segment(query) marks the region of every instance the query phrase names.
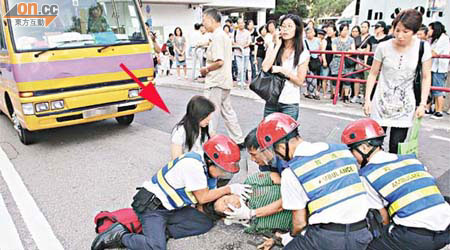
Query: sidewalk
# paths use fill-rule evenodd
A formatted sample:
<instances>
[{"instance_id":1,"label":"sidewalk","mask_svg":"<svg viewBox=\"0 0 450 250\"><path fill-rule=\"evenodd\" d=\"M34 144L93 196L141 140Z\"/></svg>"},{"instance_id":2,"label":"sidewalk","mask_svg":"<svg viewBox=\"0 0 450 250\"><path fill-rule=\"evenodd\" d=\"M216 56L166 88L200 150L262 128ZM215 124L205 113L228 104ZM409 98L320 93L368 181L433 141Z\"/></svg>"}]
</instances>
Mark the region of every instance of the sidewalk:
<instances>
[{"instance_id":1,"label":"sidewalk","mask_svg":"<svg viewBox=\"0 0 450 250\"><path fill-rule=\"evenodd\" d=\"M311 109L323 112L333 113L338 116L353 115L351 116L365 117L361 104L345 104L341 101L334 105L332 104L332 100L329 99L313 100L305 98L301 94L300 104L300 108L304 108ZM205 84L197 82L193 82L191 78L192 71L188 68L188 81L183 78L179 81L176 76L176 68L171 70L172 75L162 77L158 76L155 81L157 86L169 87L174 88L192 90L203 92ZM450 115L444 113L444 117L439 120L435 120L428 117L424 117L422 124L423 127L427 129L443 129L450 133ZM241 97L252 99L263 103L265 102L252 91L248 89L241 89L236 87L231 91L231 95Z\"/></svg>"}]
</instances>

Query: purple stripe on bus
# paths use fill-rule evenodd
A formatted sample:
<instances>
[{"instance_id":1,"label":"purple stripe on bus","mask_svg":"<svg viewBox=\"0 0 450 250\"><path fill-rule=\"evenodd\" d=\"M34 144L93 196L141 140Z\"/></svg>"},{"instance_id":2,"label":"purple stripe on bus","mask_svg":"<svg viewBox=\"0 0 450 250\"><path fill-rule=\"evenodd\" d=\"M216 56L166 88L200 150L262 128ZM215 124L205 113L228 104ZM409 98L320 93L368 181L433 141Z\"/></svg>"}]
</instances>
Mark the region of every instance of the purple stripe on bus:
<instances>
[{"instance_id":1,"label":"purple stripe on bus","mask_svg":"<svg viewBox=\"0 0 450 250\"><path fill-rule=\"evenodd\" d=\"M132 70L144 69L153 67L152 55L149 52L144 54L125 55L94 58L88 58L62 61L14 64L0 64L0 65L4 70L9 71L11 67L15 82L29 82L74 77L88 75L117 72L121 72L120 64L122 63Z\"/></svg>"}]
</instances>

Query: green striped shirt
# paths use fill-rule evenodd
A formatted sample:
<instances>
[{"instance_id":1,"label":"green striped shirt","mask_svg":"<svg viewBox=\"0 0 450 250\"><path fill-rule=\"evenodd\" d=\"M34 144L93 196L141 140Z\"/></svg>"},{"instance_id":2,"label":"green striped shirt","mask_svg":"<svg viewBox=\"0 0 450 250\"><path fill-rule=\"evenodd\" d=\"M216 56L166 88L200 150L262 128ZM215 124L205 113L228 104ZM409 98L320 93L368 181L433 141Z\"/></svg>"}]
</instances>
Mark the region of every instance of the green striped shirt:
<instances>
[{"instance_id":1,"label":"green striped shirt","mask_svg":"<svg viewBox=\"0 0 450 250\"><path fill-rule=\"evenodd\" d=\"M248 207L252 209L256 209L270 204L280 199L281 197L280 185L273 184L269 171L263 173L259 173L249 176L244 183L252 186L253 193L250 195ZM279 229L284 231L289 230L292 226L292 211L282 211L273 215L264 217L260 217L253 220L249 228L244 229L246 233L264 233L271 232L276 229Z\"/></svg>"}]
</instances>

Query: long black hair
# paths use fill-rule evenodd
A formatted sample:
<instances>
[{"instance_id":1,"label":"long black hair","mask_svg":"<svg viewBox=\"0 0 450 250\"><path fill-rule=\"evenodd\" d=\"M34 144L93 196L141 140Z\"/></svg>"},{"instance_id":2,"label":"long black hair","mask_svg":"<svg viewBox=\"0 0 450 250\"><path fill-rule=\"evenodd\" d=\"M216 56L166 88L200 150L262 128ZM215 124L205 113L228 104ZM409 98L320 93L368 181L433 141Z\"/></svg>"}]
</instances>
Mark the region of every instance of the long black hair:
<instances>
[{"instance_id":1,"label":"long black hair","mask_svg":"<svg viewBox=\"0 0 450 250\"><path fill-rule=\"evenodd\" d=\"M437 21L432 23L431 24L430 22L429 27L431 27L433 31L433 33L431 37L431 43L433 43L440 38L442 34L446 33L445 28L445 27L441 22Z\"/></svg>"},{"instance_id":2,"label":"long black hair","mask_svg":"<svg viewBox=\"0 0 450 250\"><path fill-rule=\"evenodd\" d=\"M183 32L181 28L180 27L176 27L174 30L174 35L177 36L179 36L177 34L177 30L181 31L180 32L180 37L184 36L183 35Z\"/></svg>"},{"instance_id":3,"label":"long black hair","mask_svg":"<svg viewBox=\"0 0 450 250\"><path fill-rule=\"evenodd\" d=\"M288 15L284 16L280 23L282 24L285 20L290 19L295 23L296 28L294 38L294 48L295 50L293 67L295 68L298 65L300 56L303 51L303 23L301 19L298 15L292 14L286 14ZM277 65L282 65L282 57L285 47L285 41L283 40L280 48L277 55L276 60Z\"/></svg>"},{"instance_id":4,"label":"long black hair","mask_svg":"<svg viewBox=\"0 0 450 250\"><path fill-rule=\"evenodd\" d=\"M205 97L198 95L191 98L187 105L187 109L185 114L181 121L176 124L175 129L183 125L186 133L186 139L185 144L190 152L191 150L200 133L201 133L200 142L202 143L209 139L209 126L203 127L201 129L199 123L206 118L213 112L215 111L215 107L213 103Z\"/></svg>"}]
</instances>

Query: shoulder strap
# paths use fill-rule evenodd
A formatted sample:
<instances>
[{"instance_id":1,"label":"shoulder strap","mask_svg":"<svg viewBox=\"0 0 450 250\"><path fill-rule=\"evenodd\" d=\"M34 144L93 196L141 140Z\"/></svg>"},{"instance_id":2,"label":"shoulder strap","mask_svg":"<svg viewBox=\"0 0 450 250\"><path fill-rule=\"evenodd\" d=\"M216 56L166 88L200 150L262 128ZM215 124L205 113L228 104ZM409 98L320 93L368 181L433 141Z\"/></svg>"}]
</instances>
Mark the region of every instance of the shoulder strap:
<instances>
[{"instance_id":1,"label":"shoulder strap","mask_svg":"<svg viewBox=\"0 0 450 250\"><path fill-rule=\"evenodd\" d=\"M365 39L362 41L360 45L357 49L361 48L369 39L370 37L370 35L367 35Z\"/></svg>"},{"instance_id":2,"label":"shoulder strap","mask_svg":"<svg viewBox=\"0 0 450 250\"><path fill-rule=\"evenodd\" d=\"M234 41L236 44L236 38L237 30L235 30L234 33Z\"/></svg>"},{"instance_id":3,"label":"shoulder strap","mask_svg":"<svg viewBox=\"0 0 450 250\"><path fill-rule=\"evenodd\" d=\"M305 41L305 44L309 52L310 50L307 39L303 40Z\"/></svg>"},{"instance_id":4,"label":"shoulder strap","mask_svg":"<svg viewBox=\"0 0 450 250\"><path fill-rule=\"evenodd\" d=\"M424 52L424 41L422 41L420 42L419 53L419 57L417 66L416 70L420 70L420 68L422 64L422 59Z\"/></svg>"}]
</instances>

